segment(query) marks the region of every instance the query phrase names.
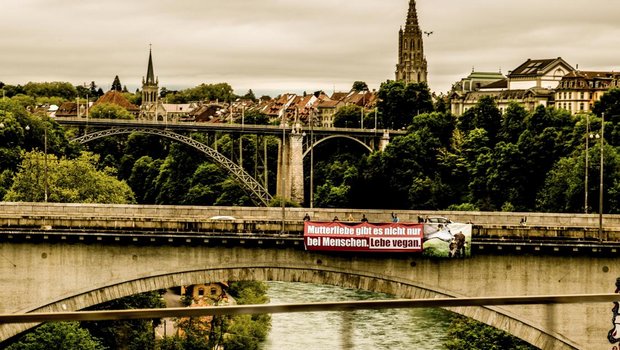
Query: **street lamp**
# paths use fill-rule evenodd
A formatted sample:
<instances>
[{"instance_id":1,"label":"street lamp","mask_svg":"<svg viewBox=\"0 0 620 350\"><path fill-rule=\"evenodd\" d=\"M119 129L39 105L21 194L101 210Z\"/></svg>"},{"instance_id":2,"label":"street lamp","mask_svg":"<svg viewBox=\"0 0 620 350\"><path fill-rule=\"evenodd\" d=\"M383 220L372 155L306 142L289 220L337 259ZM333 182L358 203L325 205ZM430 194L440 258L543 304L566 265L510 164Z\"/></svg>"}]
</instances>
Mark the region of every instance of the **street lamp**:
<instances>
[{"instance_id":1,"label":"street lamp","mask_svg":"<svg viewBox=\"0 0 620 350\"><path fill-rule=\"evenodd\" d=\"M587 113L586 116L586 132L585 155L585 174L584 189L585 193L584 198L584 210L586 215L588 212L588 174L589 168L588 170L589 162L589 139L591 136L589 130L589 117Z\"/></svg>"},{"instance_id":2,"label":"street lamp","mask_svg":"<svg viewBox=\"0 0 620 350\"><path fill-rule=\"evenodd\" d=\"M603 216L602 218L603 212L603 167L604 159L603 154L604 126L604 118L606 114L602 113L601 127L600 144L600 172L599 195L599 241L602 240L603 234L602 228Z\"/></svg>"},{"instance_id":3,"label":"street lamp","mask_svg":"<svg viewBox=\"0 0 620 350\"><path fill-rule=\"evenodd\" d=\"M48 172L47 155L48 151L47 146L47 124L45 121L44 132L44 202L46 202L47 204L48 198Z\"/></svg>"},{"instance_id":4,"label":"street lamp","mask_svg":"<svg viewBox=\"0 0 620 350\"><path fill-rule=\"evenodd\" d=\"M281 161L281 206L282 214L281 212L282 217L281 232L284 233L285 231L285 195L286 187L285 183L286 177L286 173L285 169L286 165L285 154L286 154L285 150L286 144L286 114L284 114L282 124Z\"/></svg>"},{"instance_id":5,"label":"street lamp","mask_svg":"<svg viewBox=\"0 0 620 350\"><path fill-rule=\"evenodd\" d=\"M598 231L599 241L601 241L603 237L602 223L603 221L603 192L604 188L603 184L604 176L604 139L604 113L602 113L601 126L600 133L595 134L590 132L589 129L588 119L586 119L587 123L586 150L586 155L585 162L586 166L585 173L585 212L587 215L588 209L588 182L589 150L589 139L595 140L599 140L600 144L600 158L599 191L599 220Z\"/></svg>"}]
</instances>

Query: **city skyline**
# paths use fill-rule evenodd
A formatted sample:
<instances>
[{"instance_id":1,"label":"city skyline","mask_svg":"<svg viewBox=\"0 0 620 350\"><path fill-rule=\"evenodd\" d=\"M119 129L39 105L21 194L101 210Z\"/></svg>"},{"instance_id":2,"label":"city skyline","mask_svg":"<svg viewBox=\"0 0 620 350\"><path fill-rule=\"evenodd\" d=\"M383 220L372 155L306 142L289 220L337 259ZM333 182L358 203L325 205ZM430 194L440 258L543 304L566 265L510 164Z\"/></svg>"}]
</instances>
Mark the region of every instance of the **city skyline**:
<instances>
[{"instance_id":1,"label":"city skyline","mask_svg":"<svg viewBox=\"0 0 620 350\"><path fill-rule=\"evenodd\" d=\"M355 80L365 81L371 89L378 89L381 82L394 79L398 45L398 31L405 23L409 0L337 0L324 7L311 3L277 0L224 2L215 0L169 2L161 0L145 2L95 1L73 2L62 0L6 0L0 15L0 48L0 81L9 84L24 84L30 81L67 81L77 85L94 81L106 91L117 74L131 92L140 87L146 73L149 45L152 45L155 75L159 78L161 88L182 89L205 83L227 82L241 95L251 88L257 95L322 90L328 92L349 90ZM489 0L456 1L452 0L416 0L420 29L434 34L423 36L430 90L439 93L448 91L453 83L468 75L472 71L501 71L505 74L528 59L563 57L569 64L584 70L617 71L616 47L620 46L620 29L614 17L620 5L612 0L593 0L587 7L575 2L552 0L541 3L531 0L496 2Z\"/></svg>"}]
</instances>

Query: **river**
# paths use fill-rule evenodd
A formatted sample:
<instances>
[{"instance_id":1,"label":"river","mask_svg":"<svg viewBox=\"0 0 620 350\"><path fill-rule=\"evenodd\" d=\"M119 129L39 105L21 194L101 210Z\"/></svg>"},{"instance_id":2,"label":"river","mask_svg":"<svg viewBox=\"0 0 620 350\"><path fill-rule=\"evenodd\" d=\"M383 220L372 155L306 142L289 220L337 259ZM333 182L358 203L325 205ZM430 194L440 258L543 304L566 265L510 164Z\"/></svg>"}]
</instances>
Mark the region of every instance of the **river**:
<instances>
[{"instance_id":1,"label":"river","mask_svg":"<svg viewBox=\"0 0 620 350\"><path fill-rule=\"evenodd\" d=\"M359 310L351 312L312 312L304 313L272 314L272 326L264 350L296 349L313 350L337 349L346 350L406 349L429 350L440 349L450 323L450 313L444 310L436 309L403 309ZM389 295L325 285L303 283L267 282L269 289L268 294L272 304L285 303L319 302L379 299L392 299Z\"/></svg>"}]
</instances>

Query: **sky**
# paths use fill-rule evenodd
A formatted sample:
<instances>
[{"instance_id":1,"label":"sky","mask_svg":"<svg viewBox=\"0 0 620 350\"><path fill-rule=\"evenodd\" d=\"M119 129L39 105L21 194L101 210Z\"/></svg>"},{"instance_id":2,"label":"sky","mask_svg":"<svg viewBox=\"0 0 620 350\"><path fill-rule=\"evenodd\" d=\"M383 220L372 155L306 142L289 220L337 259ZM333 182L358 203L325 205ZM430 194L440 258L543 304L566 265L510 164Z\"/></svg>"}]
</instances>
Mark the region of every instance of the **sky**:
<instances>
[{"instance_id":1,"label":"sky","mask_svg":"<svg viewBox=\"0 0 620 350\"><path fill-rule=\"evenodd\" d=\"M203 83L229 82L237 94L245 94L250 88L258 96L265 94L273 96L286 92L349 91L354 81L365 81L371 89L378 89L381 83L393 79L397 61L398 29L405 24L409 0L340 0L320 1L274 0L0 0L0 81L6 84L24 84L28 82L65 81L77 85L95 81L105 92L109 89L115 76L132 91L140 87L147 68L149 47L152 47L154 70L161 86L172 90L193 87ZM436 93L447 92L453 83L470 74L472 70L508 73L530 58L535 59L561 57L574 67L584 70L618 71L620 67L620 0L416 0L420 29L434 33L423 37L430 89Z\"/></svg>"}]
</instances>

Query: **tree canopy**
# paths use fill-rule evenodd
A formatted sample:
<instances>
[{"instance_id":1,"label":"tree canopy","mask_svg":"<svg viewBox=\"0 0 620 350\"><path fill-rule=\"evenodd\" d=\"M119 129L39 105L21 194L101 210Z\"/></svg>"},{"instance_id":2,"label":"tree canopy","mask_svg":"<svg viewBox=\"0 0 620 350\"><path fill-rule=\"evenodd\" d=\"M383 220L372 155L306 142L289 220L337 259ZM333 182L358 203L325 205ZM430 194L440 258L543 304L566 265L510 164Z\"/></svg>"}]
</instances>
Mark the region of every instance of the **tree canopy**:
<instances>
[{"instance_id":1,"label":"tree canopy","mask_svg":"<svg viewBox=\"0 0 620 350\"><path fill-rule=\"evenodd\" d=\"M73 203L108 203L125 204L134 202L134 196L130 187L124 182L116 179L114 170L110 168L97 169L99 156L84 151L77 159L69 159L65 157L59 158L52 154L45 155L41 152L34 151L25 153L22 157L23 159L16 174L12 185L5 195L5 200L12 201L43 202L45 194L45 190L47 186L48 202Z\"/></svg>"}]
</instances>

